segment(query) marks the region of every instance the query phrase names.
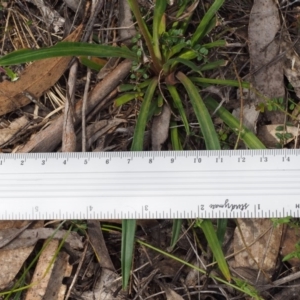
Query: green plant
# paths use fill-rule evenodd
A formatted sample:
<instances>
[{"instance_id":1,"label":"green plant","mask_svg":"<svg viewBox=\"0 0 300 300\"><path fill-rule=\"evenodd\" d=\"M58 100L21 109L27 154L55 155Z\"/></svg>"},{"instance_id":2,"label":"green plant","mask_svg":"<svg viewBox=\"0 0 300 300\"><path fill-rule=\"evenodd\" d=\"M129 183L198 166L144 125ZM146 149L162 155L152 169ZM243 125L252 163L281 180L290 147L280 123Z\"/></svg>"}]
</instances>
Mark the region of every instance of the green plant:
<instances>
[{"instance_id":1,"label":"green plant","mask_svg":"<svg viewBox=\"0 0 300 300\"><path fill-rule=\"evenodd\" d=\"M284 257L283 257L282 261L284 262L289 260L293 258L295 258L300 259L300 242L299 242L295 244L295 251L292 252L288 254Z\"/></svg>"},{"instance_id":2,"label":"green plant","mask_svg":"<svg viewBox=\"0 0 300 300\"><path fill-rule=\"evenodd\" d=\"M216 234L213 226L211 221L209 220L199 220L201 219L195 221L195 227L200 227L202 230L211 249L214 256L214 257L218 263L219 268L222 273L226 279L226 280L230 281L231 277L229 269L225 258L221 247L221 243L223 239L223 236L220 236L220 239L218 239L218 235ZM225 220L225 228L227 223Z\"/></svg>"},{"instance_id":3,"label":"green plant","mask_svg":"<svg viewBox=\"0 0 300 300\"><path fill-rule=\"evenodd\" d=\"M273 222L273 226L276 227L279 225L284 224L292 224L293 222L292 217L288 216L289 217L279 218L272 218L271 221Z\"/></svg>"},{"instance_id":4,"label":"green plant","mask_svg":"<svg viewBox=\"0 0 300 300\"><path fill-rule=\"evenodd\" d=\"M275 130L276 130L275 136L279 139L279 143L278 147L282 147L286 144L288 140L294 137L293 134L286 131L286 126L282 125L278 126L277 126Z\"/></svg>"},{"instance_id":5,"label":"green plant","mask_svg":"<svg viewBox=\"0 0 300 300\"><path fill-rule=\"evenodd\" d=\"M181 117L180 121L171 119L172 126L182 122L187 137L191 133L182 98L186 95L190 101L199 124L206 148L210 150L220 150L219 136L215 129L208 109L215 109L215 103L213 99L204 102L200 94L199 85L204 84L221 84L239 86L238 81L203 78L203 71L226 65L226 60L209 61L208 55L212 48L224 46L227 42L220 40L205 44L203 40L216 25L216 13L223 4L224 0L214 0L211 6L204 14L197 28L188 36L187 30L192 14L185 16L184 11L192 1L179 1L175 19L180 21L167 21L165 15L168 0L160 0L155 2L151 25L146 23L140 11L137 0L127 0L130 6L138 25L139 35L134 38L132 48L120 47L82 43L61 42L52 47L36 50L25 49L14 52L0 58L0 66L12 65L51 57L79 55L84 56L111 57L120 57L129 59L133 61L131 77L132 82L123 87L124 91L116 101L116 105L121 105L136 98L142 101L134 133L131 151L143 151L144 133L148 122L154 114L160 111L166 101L173 111ZM131 268L136 224L135 220L123 220L122 227L122 248L121 255L123 282L123 289L127 287ZM215 249L222 239L224 225L226 221L222 222L217 235L210 221L206 219L202 226L211 248ZM264 148L263 144L244 127L241 137L250 148ZM227 126L236 131L240 128L238 121L225 110L220 108L217 112L223 119ZM182 149L182 137L175 125L171 127L171 140L174 149ZM224 267L224 262L221 255L214 255L225 278L230 279L229 271ZM173 247L178 237L181 222L176 220L172 240ZM242 86L249 87L248 83L242 83Z\"/></svg>"},{"instance_id":6,"label":"green plant","mask_svg":"<svg viewBox=\"0 0 300 300\"><path fill-rule=\"evenodd\" d=\"M257 110L261 111L259 112L270 111L275 111L279 110L281 111L285 111L285 102L283 97L279 97L279 98L266 99L266 101L264 102L260 102L257 106Z\"/></svg>"}]
</instances>

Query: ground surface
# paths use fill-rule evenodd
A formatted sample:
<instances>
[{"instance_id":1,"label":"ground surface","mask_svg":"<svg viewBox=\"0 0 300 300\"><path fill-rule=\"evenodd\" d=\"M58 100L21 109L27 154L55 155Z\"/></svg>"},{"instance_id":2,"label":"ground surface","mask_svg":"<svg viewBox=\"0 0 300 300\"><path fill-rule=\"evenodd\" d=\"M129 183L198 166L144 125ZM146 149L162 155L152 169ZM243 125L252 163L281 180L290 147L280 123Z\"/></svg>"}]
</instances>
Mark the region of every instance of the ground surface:
<instances>
[{"instance_id":1,"label":"ground surface","mask_svg":"<svg viewBox=\"0 0 300 300\"><path fill-rule=\"evenodd\" d=\"M129 288L127 292L122 291L120 277L121 227L120 220L74 221L0 221L0 299L185 299L251 299L251 295L257 299L299 299L298 220L286 219L275 224L270 220L228 220L222 247L233 277L232 286L211 277L222 278L201 229L195 225L195 220L183 220L177 245L171 250L172 220L138 220L136 234L137 240ZM130 150L134 130L142 102L140 96L118 107L114 102L120 92L119 83L137 83L129 67L120 67L124 75L116 75L113 71L122 64L122 60L94 59L98 65L105 65L100 72L87 70L83 58L60 57L27 64L13 65L10 70L0 67L0 143L2 153L28 152L121 151ZM237 80L241 86L219 85L204 85L198 88L203 98L212 96L257 135L266 148L298 148L299 56L300 5L288 2L239 0L226 0L217 14L217 26L205 37L203 44L225 39L227 45L214 48L206 58L210 61L226 59L227 65L202 72L204 78ZM88 41L92 39L94 43L119 45L132 42L126 35L135 35L131 21L127 14L125 1L54 1L50 4L41 0L0 0L0 25L1 56L18 49L50 46L65 38L71 41ZM191 104L187 96L183 94L183 102L191 133L186 137L180 117L173 112L172 121L177 123L184 150L204 150L205 143ZM143 150L174 150L171 137L167 134L161 143L154 144L159 138L150 131L155 122L157 132L168 132L169 123L152 121L147 124ZM212 120L219 137L222 149L246 149L245 144L220 117L212 115ZM190 1L186 14L193 13L187 32L193 32L213 1ZM139 5L145 16L146 22L151 22L152 1L140 1ZM171 20L179 4L177 2L166 11L167 20ZM85 120L82 124L82 100L90 92L84 112ZM183 264L179 259L204 270L204 274ZM293 259L282 263L282 257L294 252ZM253 89L243 89L241 82L251 82ZM148 244L165 252L165 255L142 244ZM158 114L165 115L162 109Z\"/></svg>"}]
</instances>

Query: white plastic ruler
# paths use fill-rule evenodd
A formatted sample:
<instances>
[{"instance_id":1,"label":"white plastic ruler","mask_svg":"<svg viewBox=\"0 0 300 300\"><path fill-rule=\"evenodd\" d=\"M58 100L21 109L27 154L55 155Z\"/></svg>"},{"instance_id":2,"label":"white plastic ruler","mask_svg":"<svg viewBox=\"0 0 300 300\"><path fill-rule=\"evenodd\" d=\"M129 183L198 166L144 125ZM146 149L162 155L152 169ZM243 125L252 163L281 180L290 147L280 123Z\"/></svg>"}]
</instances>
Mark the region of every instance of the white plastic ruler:
<instances>
[{"instance_id":1,"label":"white plastic ruler","mask_svg":"<svg viewBox=\"0 0 300 300\"><path fill-rule=\"evenodd\" d=\"M300 150L248 150L226 151L214 151L128 152L65 153L0 154L0 219L90 219L161 218L165 219L178 218L268 218L289 216L300 217Z\"/></svg>"}]
</instances>

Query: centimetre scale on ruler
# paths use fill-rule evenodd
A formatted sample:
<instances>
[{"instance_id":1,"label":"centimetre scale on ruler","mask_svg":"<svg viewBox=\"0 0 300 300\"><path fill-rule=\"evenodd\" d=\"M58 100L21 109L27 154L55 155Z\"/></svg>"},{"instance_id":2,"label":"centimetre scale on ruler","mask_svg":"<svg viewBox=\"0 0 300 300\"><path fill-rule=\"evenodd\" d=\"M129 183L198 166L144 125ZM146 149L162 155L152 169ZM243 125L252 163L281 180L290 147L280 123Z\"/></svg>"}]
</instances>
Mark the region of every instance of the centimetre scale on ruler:
<instances>
[{"instance_id":1,"label":"centimetre scale on ruler","mask_svg":"<svg viewBox=\"0 0 300 300\"><path fill-rule=\"evenodd\" d=\"M282 149L278 150L164 151L156 152L113 152L0 154L0 219L139 219L154 218L158 219L191 218L268 218L289 216L300 217L300 150Z\"/></svg>"}]
</instances>

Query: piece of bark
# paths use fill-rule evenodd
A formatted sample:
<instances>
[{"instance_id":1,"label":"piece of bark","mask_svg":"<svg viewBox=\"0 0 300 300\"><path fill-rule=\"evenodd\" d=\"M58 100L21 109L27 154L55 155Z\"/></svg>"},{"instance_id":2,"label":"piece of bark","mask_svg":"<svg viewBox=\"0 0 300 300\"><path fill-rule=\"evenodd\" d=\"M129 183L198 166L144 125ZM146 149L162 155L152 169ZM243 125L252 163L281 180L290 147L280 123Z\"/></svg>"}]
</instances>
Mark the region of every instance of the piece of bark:
<instances>
[{"instance_id":1,"label":"piece of bark","mask_svg":"<svg viewBox=\"0 0 300 300\"><path fill-rule=\"evenodd\" d=\"M87 223L88 228L89 240L95 253L101 267L112 271L115 271L115 269L106 246L100 225L100 222L95 220L88 220Z\"/></svg>"},{"instance_id":2,"label":"piece of bark","mask_svg":"<svg viewBox=\"0 0 300 300\"><path fill-rule=\"evenodd\" d=\"M28 66L20 76L20 79L15 82L5 81L0 84L0 116L18 109L30 103L32 101L27 97L25 96L24 91L31 95L34 99L38 99L43 93L55 84L65 71L72 57L59 57L57 58L51 58L33 62L32 64ZM80 37L82 30L82 24L76 30L67 37L64 41L77 41Z\"/></svg>"},{"instance_id":3,"label":"piece of bark","mask_svg":"<svg viewBox=\"0 0 300 300\"><path fill-rule=\"evenodd\" d=\"M63 115L52 122L45 130L41 131L31 138L18 152L24 153L31 152L50 152L57 148L61 142L63 126ZM114 69L110 74L99 83L95 87L89 94L89 102L86 111L87 114L93 110L96 105L100 102L113 90L119 85L120 81L126 77L129 72L131 68L132 62L129 60L124 60L121 64ZM82 99L75 105L75 120L74 125L77 127L81 120L82 106Z\"/></svg>"},{"instance_id":4,"label":"piece of bark","mask_svg":"<svg viewBox=\"0 0 300 300\"><path fill-rule=\"evenodd\" d=\"M113 128L118 126L119 124L128 122L124 119L113 119L111 120L103 120L93 123L87 127L86 138L87 136L87 143L86 148L87 146L87 151L89 151L93 143L95 142L106 133ZM81 138L81 133L78 137L76 149L78 152L82 151Z\"/></svg>"},{"instance_id":5,"label":"piece of bark","mask_svg":"<svg viewBox=\"0 0 300 300\"><path fill-rule=\"evenodd\" d=\"M76 149L76 136L74 124L74 110L75 98L76 84L78 64L76 60L72 65L70 69L67 88L67 97L64 110L64 127L62 139L62 152L74 152Z\"/></svg>"},{"instance_id":6,"label":"piece of bark","mask_svg":"<svg viewBox=\"0 0 300 300\"><path fill-rule=\"evenodd\" d=\"M51 240L44 248L40 256L36 267L31 282L34 283L28 290L26 294L25 300L35 300L46 299L44 297L48 283L50 279L51 273L54 265L51 262L54 256L58 246L59 242L56 240Z\"/></svg>"},{"instance_id":7,"label":"piece of bark","mask_svg":"<svg viewBox=\"0 0 300 300\"><path fill-rule=\"evenodd\" d=\"M51 300L61 300L65 299L66 289L67 291L67 286L63 284L63 279L66 277L71 277L72 267L69 263L69 256L68 254L64 252L60 252L58 255L53 268L50 279L45 292L44 299Z\"/></svg>"},{"instance_id":8,"label":"piece of bark","mask_svg":"<svg viewBox=\"0 0 300 300\"><path fill-rule=\"evenodd\" d=\"M118 16L119 25L120 29L118 30L120 39L125 45L129 45L131 42L131 38L132 38L136 35L136 31L132 20L132 15L131 10L129 4L127 0L119 0L119 18Z\"/></svg>"}]
</instances>

